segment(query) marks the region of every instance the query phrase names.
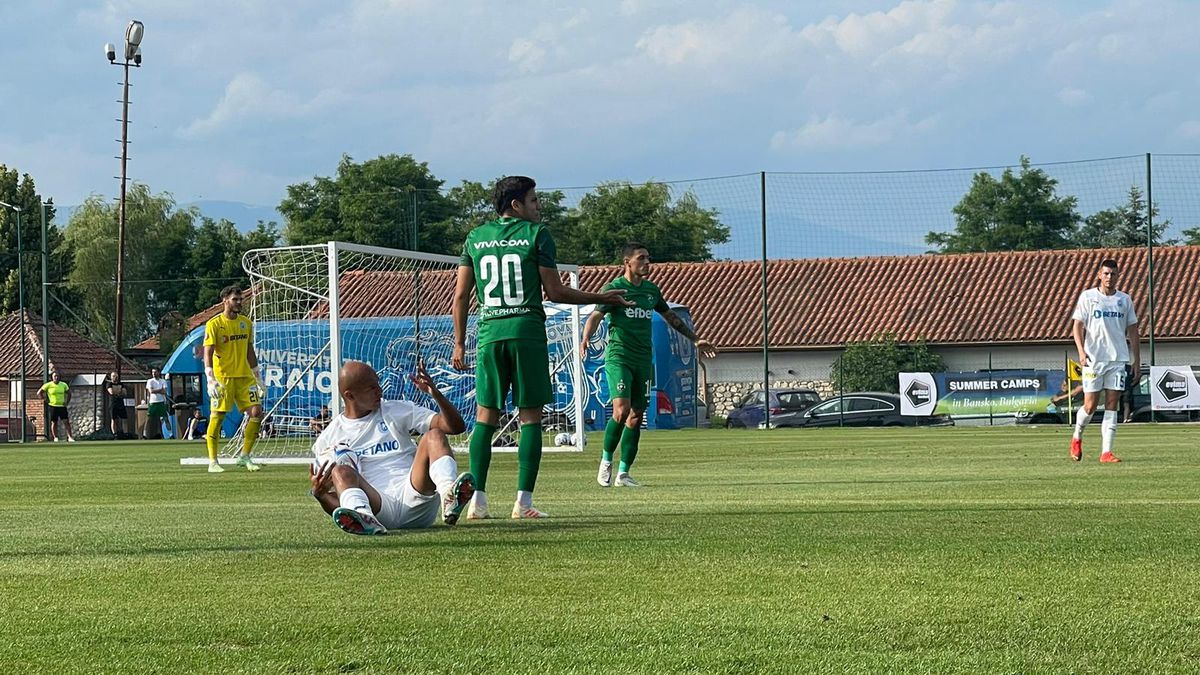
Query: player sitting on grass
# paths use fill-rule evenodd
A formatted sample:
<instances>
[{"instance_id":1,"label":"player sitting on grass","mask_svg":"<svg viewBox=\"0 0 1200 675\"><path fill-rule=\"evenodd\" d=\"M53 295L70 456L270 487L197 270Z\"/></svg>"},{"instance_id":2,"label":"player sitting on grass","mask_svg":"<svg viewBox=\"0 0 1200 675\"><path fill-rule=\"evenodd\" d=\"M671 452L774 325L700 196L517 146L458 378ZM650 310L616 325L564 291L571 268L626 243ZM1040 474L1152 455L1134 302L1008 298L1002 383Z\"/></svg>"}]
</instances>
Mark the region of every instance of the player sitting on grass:
<instances>
[{"instance_id":1,"label":"player sitting on grass","mask_svg":"<svg viewBox=\"0 0 1200 675\"><path fill-rule=\"evenodd\" d=\"M438 389L422 365L411 380L417 389L433 397L440 411L424 408L407 401L384 401L377 373L368 363L348 361L341 370L339 383L345 410L328 424L313 445L315 459L310 469L311 492L335 523L346 532L363 535L386 534L387 529L424 528L434 524L440 501L444 523L454 525L474 492L474 479L470 473L457 474L457 465L447 437L465 431L465 423L454 405ZM413 445L412 434L421 434L420 443Z\"/></svg>"},{"instance_id":2,"label":"player sitting on grass","mask_svg":"<svg viewBox=\"0 0 1200 675\"><path fill-rule=\"evenodd\" d=\"M649 279L651 266L648 248L632 241L622 248L623 274L603 287L603 291L622 290L626 301L633 303L631 307L598 304L584 326L582 344L586 346L606 314L609 321L609 339L605 352L605 373L613 411L605 431L602 455L596 481L604 488L612 484L612 460L618 444L622 450L615 485L619 487L640 487L639 483L628 474L638 451L642 419L648 403L653 373L652 314L657 311L671 327L693 343L705 358L715 358L716 352L712 344L698 336L679 315L670 309L657 285ZM586 349L581 349L581 357L586 356Z\"/></svg>"}]
</instances>

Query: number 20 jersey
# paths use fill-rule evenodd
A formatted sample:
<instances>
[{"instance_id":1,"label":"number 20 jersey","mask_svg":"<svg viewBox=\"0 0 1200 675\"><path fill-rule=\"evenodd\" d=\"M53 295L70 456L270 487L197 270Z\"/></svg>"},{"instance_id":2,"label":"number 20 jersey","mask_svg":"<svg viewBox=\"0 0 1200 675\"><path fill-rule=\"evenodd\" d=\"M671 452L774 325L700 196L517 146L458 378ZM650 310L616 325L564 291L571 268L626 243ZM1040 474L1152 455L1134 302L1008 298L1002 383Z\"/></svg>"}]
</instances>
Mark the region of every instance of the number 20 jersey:
<instances>
[{"instance_id":1,"label":"number 20 jersey","mask_svg":"<svg viewBox=\"0 0 1200 675\"><path fill-rule=\"evenodd\" d=\"M475 279L476 297L479 307L477 346L512 339L546 340L544 312L539 267L555 267L556 251L552 236L545 225L510 217L503 217L483 224L472 230L466 239L459 266L472 266Z\"/></svg>"}]
</instances>

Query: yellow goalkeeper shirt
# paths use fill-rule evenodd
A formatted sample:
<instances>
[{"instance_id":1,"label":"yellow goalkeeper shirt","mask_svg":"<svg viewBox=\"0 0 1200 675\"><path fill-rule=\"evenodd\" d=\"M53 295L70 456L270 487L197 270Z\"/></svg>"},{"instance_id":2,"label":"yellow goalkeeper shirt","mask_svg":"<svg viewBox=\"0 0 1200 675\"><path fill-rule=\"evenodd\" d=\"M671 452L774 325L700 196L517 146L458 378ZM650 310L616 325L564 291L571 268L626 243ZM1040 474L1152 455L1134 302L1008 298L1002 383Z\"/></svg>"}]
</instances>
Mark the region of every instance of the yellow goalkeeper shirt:
<instances>
[{"instance_id":1,"label":"yellow goalkeeper shirt","mask_svg":"<svg viewBox=\"0 0 1200 675\"><path fill-rule=\"evenodd\" d=\"M252 322L248 317L239 314L235 319L229 319L222 313L206 322L203 346L213 346L213 367L216 378L222 382L231 378L254 377L247 359L247 353L253 338L253 329Z\"/></svg>"}]
</instances>

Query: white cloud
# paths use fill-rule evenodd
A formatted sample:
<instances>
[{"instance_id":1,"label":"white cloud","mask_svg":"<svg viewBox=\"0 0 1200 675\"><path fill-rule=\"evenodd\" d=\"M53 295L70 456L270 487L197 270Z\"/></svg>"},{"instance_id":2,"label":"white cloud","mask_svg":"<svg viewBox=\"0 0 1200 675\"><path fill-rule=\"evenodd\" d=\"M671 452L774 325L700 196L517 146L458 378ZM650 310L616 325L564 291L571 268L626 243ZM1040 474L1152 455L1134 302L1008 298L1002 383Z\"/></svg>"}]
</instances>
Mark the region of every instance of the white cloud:
<instances>
[{"instance_id":1,"label":"white cloud","mask_svg":"<svg viewBox=\"0 0 1200 675\"><path fill-rule=\"evenodd\" d=\"M252 73L238 73L228 84L221 99L206 117L195 120L179 131L187 139L215 132L232 123L247 119L271 120L302 117L327 106L338 98L337 92L330 90L322 90L306 101L289 92L272 87L260 77Z\"/></svg>"},{"instance_id":2,"label":"white cloud","mask_svg":"<svg viewBox=\"0 0 1200 675\"><path fill-rule=\"evenodd\" d=\"M1092 100L1092 96L1086 90L1072 87L1065 87L1058 92L1057 96L1059 101L1064 105L1071 107L1081 106L1087 104Z\"/></svg>"},{"instance_id":3,"label":"white cloud","mask_svg":"<svg viewBox=\"0 0 1200 675\"><path fill-rule=\"evenodd\" d=\"M844 149L880 146L929 132L937 126L940 117L935 114L914 122L909 121L907 111L900 111L868 123L858 123L832 114L822 119L814 118L796 130L776 132L771 138L770 147L775 151Z\"/></svg>"},{"instance_id":4,"label":"white cloud","mask_svg":"<svg viewBox=\"0 0 1200 675\"><path fill-rule=\"evenodd\" d=\"M1182 122L1176 129L1176 134L1188 140L1195 140L1200 139L1200 120L1193 119Z\"/></svg>"},{"instance_id":5,"label":"white cloud","mask_svg":"<svg viewBox=\"0 0 1200 675\"><path fill-rule=\"evenodd\" d=\"M528 38L519 38L513 41L508 54L509 60L515 64L521 73L534 73L540 71L544 67L546 53L545 49Z\"/></svg>"}]
</instances>

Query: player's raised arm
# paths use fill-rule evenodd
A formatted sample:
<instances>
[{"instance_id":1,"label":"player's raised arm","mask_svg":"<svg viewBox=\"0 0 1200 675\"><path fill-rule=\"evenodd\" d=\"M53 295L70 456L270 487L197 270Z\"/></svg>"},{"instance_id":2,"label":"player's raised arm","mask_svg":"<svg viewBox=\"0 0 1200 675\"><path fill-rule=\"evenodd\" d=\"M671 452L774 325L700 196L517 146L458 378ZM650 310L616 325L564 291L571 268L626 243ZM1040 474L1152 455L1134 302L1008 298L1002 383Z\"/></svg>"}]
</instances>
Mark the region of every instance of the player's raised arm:
<instances>
[{"instance_id":1,"label":"player's raised arm","mask_svg":"<svg viewBox=\"0 0 1200 675\"><path fill-rule=\"evenodd\" d=\"M663 303L656 309L666 322L670 326L689 340L694 343L702 356L711 359L717 357L717 352L712 344L695 333L679 315Z\"/></svg>"},{"instance_id":2,"label":"player's raised arm","mask_svg":"<svg viewBox=\"0 0 1200 675\"><path fill-rule=\"evenodd\" d=\"M411 381L417 389L431 396L440 409L431 422L430 427L441 431L449 435L456 435L465 432L466 428L465 422L456 407L438 388L424 367L424 363L419 363L416 376L410 376Z\"/></svg>"},{"instance_id":3,"label":"player's raised arm","mask_svg":"<svg viewBox=\"0 0 1200 675\"><path fill-rule=\"evenodd\" d=\"M589 316L584 326L580 346L580 360L585 359L587 351L587 346L590 341L591 337L595 332L603 318L606 312L598 306Z\"/></svg>"},{"instance_id":4,"label":"player's raised arm","mask_svg":"<svg viewBox=\"0 0 1200 675\"><path fill-rule=\"evenodd\" d=\"M452 315L454 330L454 346L452 356L452 366L459 370L467 370L467 365L465 358L467 322L471 294L475 289L475 282L473 266L460 264L458 268L452 307Z\"/></svg>"},{"instance_id":5,"label":"player's raised arm","mask_svg":"<svg viewBox=\"0 0 1200 675\"><path fill-rule=\"evenodd\" d=\"M625 291L618 289L609 290L599 293L584 292L564 285L561 280L557 268L539 267L539 274L546 298L553 302L581 305L593 304L619 306L634 306L631 302L624 299Z\"/></svg>"}]
</instances>

